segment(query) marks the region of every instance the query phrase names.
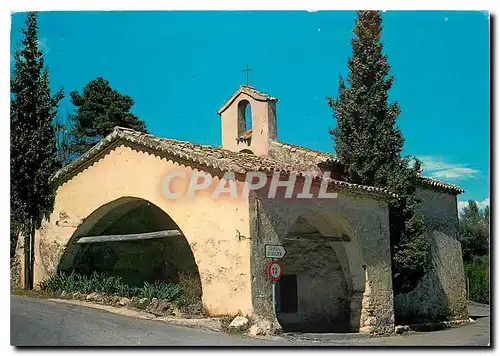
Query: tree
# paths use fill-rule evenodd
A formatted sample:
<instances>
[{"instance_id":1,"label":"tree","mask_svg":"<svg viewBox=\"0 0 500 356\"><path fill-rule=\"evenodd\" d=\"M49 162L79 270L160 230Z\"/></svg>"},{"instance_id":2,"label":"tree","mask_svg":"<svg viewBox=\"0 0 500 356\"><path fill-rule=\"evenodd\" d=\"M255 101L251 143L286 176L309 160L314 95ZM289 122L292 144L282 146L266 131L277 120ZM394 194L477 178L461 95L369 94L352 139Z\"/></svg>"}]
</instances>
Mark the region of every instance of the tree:
<instances>
[{"instance_id":1,"label":"tree","mask_svg":"<svg viewBox=\"0 0 500 356\"><path fill-rule=\"evenodd\" d=\"M70 93L72 104L76 106L77 110L75 114L69 117L72 124L71 134L71 142L69 145L69 149L73 155L80 155L85 152L107 135L112 132L115 126L120 126L133 129L138 131L147 132L145 123L129 111L134 104L134 102L131 97L123 95L112 88L107 80L100 77L88 83L84 88L83 94L79 94L76 90Z\"/></svg>"},{"instance_id":2,"label":"tree","mask_svg":"<svg viewBox=\"0 0 500 356\"><path fill-rule=\"evenodd\" d=\"M67 125L59 118L57 118L55 123L56 135L56 147L57 149L56 160L61 167L62 167L71 162L72 156L70 149L71 136Z\"/></svg>"},{"instance_id":3,"label":"tree","mask_svg":"<svg viewBox=\"0 0 500 356\"><path fill-rule=\"evenodd\" d=\"M49 70L44 64L44 57L38 46L38 36L37 13L31 12L27 17L25 24L27 28L21 30L23 37L20 48L16 49L15 56L15 68L11 76L11 111L10 115L11 123L11 227L18 229L24 235L25 263L25 279L28 288L32 288L32 269L34 258L34 231L40 227L42 220L51 214L54 201L54 187L51 182L51 178L58 167L55 157L56 149L56 137L53 122L57 114L58 104L63 97L63 88L52 96L49 87Z\"/></svg>"},{"instance_id":4,"label":"tree","mask_svg":"<svg viewBox=\"0 0 500 356\"><path fill-rule=\"evenodd\" d=\"M475 256L483 256L488 255L489 251L489 205L481 212L476 202L472 200L468 200L468 206L464 207L460 214L459 227L459 232L464 262L467 263L472 262Z\"/></svg>"},{"instance_id":5,"label":"tree","mask_svg":"<svg viewBox=\"0 0 500 356\"><path fill-rule=\"evenodd\" d=\"M474 256L472 260L464 265L466 276L468 280L467 287L468 285L468 295L470 300L480 303L489 304L490 284L490 262L488 256Z\"/></svg>"},{"instance_id":6,"label":"tree","mask_svg":"<svg viewBox=\"0 0 500 356\"><path fill-rule=\"evenodd\" d=\"M467 206L465 206L459 216L459 233L464 263L464 267L467 279L468 295L471 300L481 303L489 304L489 265L489 231L490 227L489 218L490 210L488 205L482 212L475 201L469 200Z\"/></svg>"},{"instance_id":7,"label":"tree","mask_svg":"<svg viewBox=\"0 0 500 356\"><path fill-rule=\"evenodd\" d=\"M333 110L337 125L330 132L334 139L337 156L343 167L343 179L355 183L388 188L398 195L398 199L394 199L389 203L391 244L394 290L398 293L412 288L425 273L430 262L428 242L425 235L422 217L416 212L419 202L415 195L420 172L420 161L401 156L404 140L402 133L395 123L400 111L398 102L388 103L388 92L392 86L394 78L389 75L390 67L387 61L387 56L382 54L383 46L381 41L382 19L379 11L358 11L354 31L354 36L351 40L352 54L348 61L348 70L347 82L341 77L339 81L339 93L336 99L328 97L328 104Z\"/></svg>"}]
</instances>

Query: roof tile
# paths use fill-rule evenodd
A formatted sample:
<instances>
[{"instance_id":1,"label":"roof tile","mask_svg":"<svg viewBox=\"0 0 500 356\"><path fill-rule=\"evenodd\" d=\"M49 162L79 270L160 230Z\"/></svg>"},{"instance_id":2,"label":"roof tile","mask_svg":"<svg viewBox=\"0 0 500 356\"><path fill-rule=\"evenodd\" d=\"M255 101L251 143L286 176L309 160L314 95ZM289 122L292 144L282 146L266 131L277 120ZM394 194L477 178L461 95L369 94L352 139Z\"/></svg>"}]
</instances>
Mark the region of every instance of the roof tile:
<instances>
[{"instance_id":1,"label":"roof tile","mask_svg":"<svg viewBox=\"0 0 500 356\"><path fill-rule=\"evenodd\" d=\"M112 144L120 140L133 143L143 147L166 153L181 159L224 171L233 171L239 173L245 173L253 171L262 171L269 175L274 172L278 172L284 175L296 174L303 177L300 167L294 167L265 156L258 156L229 151L225 149L152 136L125 128L117 127L106 137L84 154L61 169L54 175L53 179L60 181L79 169L82 165L106 149ZM395 196L387 189L365 186L331 179L329 186L361 192L371 192L382 198L386 199ZM315 181L320 180L322 176L315 176Z\"/></svg>"},{"instance_id":2,"label":"roof tile","mask_svg":"<svg viewBox=\"0 0 500 356\"><path fill-rule=\"evenodd\" d=\"M81 166L114 143L120 140L169 154L181 159L224 171L233 171L239 173L246 173L252 171L260 171L268 173L279 172L285 175L296 174L300 177L305 175L306 171L300 164L292 166L265 156L257 156L244 153L233 152L222 148L163 138L120 127L116 127L112 132L88 151L61 169L54 175L53 179L62 180L71 173L78 170ZM387 189L367 186L332 179L328 186L344 188L350 190L372 192L381 197L389 198L396 196ZM289 149L291 152L299 150L304 151L308 155L315 155L320 161L339 162L336 158L326 153L307 149L302 147L274 141L273 144ZM421 181L426 185L454 192L458 194L464 192L459 187L429 178L421 177ZM317 174L314 178L317 181L321 179L321 175Z\"/></svg>"}]
</instances>

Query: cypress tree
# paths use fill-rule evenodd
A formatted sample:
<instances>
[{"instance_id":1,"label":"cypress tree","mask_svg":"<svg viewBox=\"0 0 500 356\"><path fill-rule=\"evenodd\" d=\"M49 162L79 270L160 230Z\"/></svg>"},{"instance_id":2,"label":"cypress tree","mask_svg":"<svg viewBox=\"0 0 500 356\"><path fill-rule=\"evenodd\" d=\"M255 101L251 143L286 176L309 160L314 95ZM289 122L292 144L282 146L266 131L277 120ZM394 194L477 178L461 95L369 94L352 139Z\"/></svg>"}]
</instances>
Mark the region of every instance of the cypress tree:
<instances>
[{"instance_id":1,"label":"cypress tree","mask_svg":"<svg viewBox=\"0 0 500 356\"><path fill-rule=\"evenodd\" d=\"M354 183L387 188L398 194L398 198L392 200L389 204L391 246L394 289L398 293L412 288L425 273L429 264L428 245L421 216L416 212L419 202L415 196L420 170L420 162L409 157L402 157L404 140L401 130L395 123L401 110L397 102L389 103L388 94L394 79L390 74L390 67L384 54L381 40L382 26L382 17L378 11L358 11L351 41L352 55L348 61L348 70L347 82L341 77L339 81L339 91L337 99L328 97L328 104L333 110L337 125L330 132L334 139L337 156L343 167L343 179Z\"/></svg>"},{"instance_id":2,"label":"cypress tree","mask_svg":"<svg viewBox=\"0 0 500 356\"><path fill-rule=\"evenodd\" d=\"M11 165L10 171L11 177L11 226L17 227L24 236L25 260L25 275L26 287L32 288L32 269L34 257L34 231L40 227L42 220L51 214L54 201L54 187L49 180L59 167L55 159L56 153L56 133L54 125L54 119L57 115L58 103L63 97L63 89L59 90L55 95L51 95L49 87L49 70L44 64L44 57L38 46L38 36L37 13L31 12L27 17L25 24L26 28L21 30L23 37L20 48L16 49L15 56L15 68L11 76L11 155L10 159Z\"/></svg>"}]
</instances>

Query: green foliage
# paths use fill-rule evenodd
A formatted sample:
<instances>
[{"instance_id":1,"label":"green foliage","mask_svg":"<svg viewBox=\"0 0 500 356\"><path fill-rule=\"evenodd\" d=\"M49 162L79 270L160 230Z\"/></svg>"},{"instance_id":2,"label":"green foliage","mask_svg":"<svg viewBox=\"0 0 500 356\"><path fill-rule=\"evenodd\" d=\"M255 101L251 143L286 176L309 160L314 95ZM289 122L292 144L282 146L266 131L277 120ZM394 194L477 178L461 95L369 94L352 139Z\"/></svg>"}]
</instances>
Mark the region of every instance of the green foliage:
<instances>
[{"instance_id":1,"label":"green foliage","mask_svg":"<svg viewBox=\"0 0 500 356\"><path fill-rule=\"evenodd\" d=\"M10 257L11 259L15 257L16 248L17 246L17 242L19 235L18 236L20 229L19 223L18 223L14 220L11 217L10 224Z\"/></svg>"},{"instance_id":2,"label":"green foliage","mask_svg":"<svg viewBox=\"0 0 500 356\"><path fill-rule=\"evenodd\" d=\"M182 295L182 290L180 286L172 284L161 283L159 282L151 283L145 282L143 287L139 290L139 297L151 299L154 298L163 299L169 301L173 301L179 299Z\"/></svg>"},{"instance_id":3,"label":"green foliage","mask_svg":"<svg viewBox=\"0 0 500 356\"><path fill-rule=\"evenodd\" d=\"M56 139L53 121L57 114L58 103L63 97L62 89L52 97L50 92L48 68L44 65L43 53L38 49L38 30L36 13L31 12L28 16L26 22L27 29L21 29L24 37L21 43L22 47L17 49L15 55L15 68L11 77L11 208L13 215L13 220L23 225L32 219L37 229L44 216L48 216L52 211L54 187L50 184L50 179L58 167L54 157L56 150Z\"/></svg>"},{"instance_id":4,"label":"green foliage","mask_svg":"<svg viewBox=\"0 0 500 356\"><path fill-rule=\"evenodd\" d=\"M382 186L387 185L388 172L398 160L403 147L404 140L400 129L394 125L400 110L397 103L388 104L388 90L392 87L393 77L389 75L390 67L387 62L387 57L382 54L382 45L380 41L382 26L382 19L378 11L358 11L354 32L355 36L351 41L353 51L352 56L348 61L349 72L346 80L351 85L347 87L344 79L340 77L338 99L328 98L329 105L334 111L334 115L337 120L337 127L329 131L335 139L337 156L344 165L345 174L352 182L361 184L366 181Z\"/></svg>"},{"instance_id":5,"label":"green foliage","mask_svg":"<svg viewBox=\"0 0 500 356\"><path fill-rule=\"evenodd\" d=\"M179 276L179 285L183 291L183 295L182 300L184 305L191 305L194 303L201 301L202 293L202 288L199 276L198 274L191 274L181 273Z\"/></svg>"},{"instance_id":6,"label":"green foliage","mask_svg":"<svg viewBox=\"0 0 500 356\"><path fill-rule=\"evenodd\" d=\"M489 221L489 205L482 212L475 201L469 200L467 205L462 211L460 215L459 226L459 231L464 261L467 263L472 262L475 256L486 256L489 252L489 230L490 226Z\"/></svg>"},{"instance_id":7,"label":"green foliage","mask_svg":"<svg viewBox=\"0 0 500 356\"><path fill-rule=\"evenodd\" d=\"M70 93L72 104L76 106L76 114L68 116L71 122L71 127L69 149L70 154L78 156L85 152L111 132L115 126L119 126L133 129L138 131L147 132L145 123L136 116L130 112L134 102L131 97L121 94L110 86L109 82L103 78L100 77L86 84L81 95L77 90Z\"/></svg>"},{"instance_id":8,"label":"green foliage","mask_svg":"<svg viewBox=\"0 0 500 356\"><path fill-rule=\"evenodd\" d=\"M15 53L15 66L11 76L11 80L10 145L11 219L25 237L26 268L28 286L31 280L30 273L34 257L29 248L33 235L34 229L39 228L43 219L51 214L54 201L54 188L50 179L59 167L55 159L56 147L56 134L53 122L57 114L59 102L64 97L62 89L52 96L49 87L49 70L44 64L44 57L38 46L38 29L36 12L29 12L25 23L27 27L21 30L23 37L20 44Z\"/></svg>"},{"instance_id":9,"label":"green foliage","mask_svg":"<svg viewBox=\"0 0 500 356\"><path fill-rule=\"evenodd\" d=\"M57 118L55 123L56 135L57 140L56 143L57 154L56 155L56 160L59 164L62 167L68 164L72 160L73 156L70 150L71 136L69 130L68 125L64 124L60 118Z\"/></svg>"},{"instance_id":10,"label":"green foliage","mask_svg":"<svg viewBox=\"0 0 500 356\"><path fill-rule=\"evenodd\" d=\"M430 242L426 234L422 215L417 211L421 201L414 195L419 182L421 161L416 160L411 164L410 157L405 157L389 174L388 187L399 196L389 202L389 213L393 282L393 286L396 293L403 293L414 288L430 267Z\"/></svg>"},{"instance_id":11,"label":"green foliage","mask_svg":"<svg viewBox=\"0 0 500 356\"><path fill-rule=\"evenodd\" d=\"M152 283L145 282L142 288L133 287L123 283L120 277L116 277L108 276L103 273L94 272L90 275L78 274L73 272L67 273L60 272L41 283L41 287L45 290L52 292L79 292L88 294L94 292L124 297L137 297L150 299L155 298L162 299L173 302L185 299L183 290L179 285L156 282Z\"/></svg>"},{"instance_id":12,"label":"green foliage","mask_svg":"<svg viewBox=\"0 0 500 356\"><path fill-rule=\"evenodd\" d=\"M74 292L78 290L76 278L76 274L72 273L68 275L63 273L58 274L46 280L41 283L41 288L48 291L52 292L65 291L70 292Z\"/></svg>"},{"instance_id":13,"label":"green foliage","mask_svg":"<svg viewBox=\"0 0 500 356\"><path fill-rule=\"evenodd\" d=\"M63 291L70 292L74 292L89 293L96 292L126 297L131 297L138 294L139 290L123 283L119 277L106 276L105 274L95 272L89 275L78 274L73 272L69 274L61 272L61 273L55 275L43 282L43 288L52 292L59 292Z\"/></svg>"},{"instance_id":14,"label":"green foliage","mask_svg":"<svg viewBox=\"0 0 500 356\"><path fill-rule=\"evenodd\" d=\"M489 261L488 256L481 256L479 257L474 257L472 262L465 264L465 270L466 276L468 280L468 287L469 299L476 302L480 303L489 304L489 295L490 291L489 284Z\"/></svg>"},{"instance_id":15,"label":"green foliage","mask_svg":"<svg viewBox=\"0 0 500 356\"><path fill-rule=\"evenodd\" d=\"M346 82L340 77L338 99L328 98L328 104L333 110L337 125L330 133L334 139L337 156L343 167L343 179L355 183L379 187L387 187L399 196L389 203L390 215L390 228L394 290L398 293L411 289L425 273L430 263L428 243L422 218L417 212L419 201L415 195L420 172L420 162L409 157L401 157L404 140L402 133L395 123L400 111L398 102L388 104L388 92L392 86L393 76L389 75L390 67L385 56L382 52L383 46L381 42L382 20L379 11L358 11L352 41L352 56L348 61L349 71Z\"/></svg>"},{"instance_id":16,"label":"green foliage","mask_svg":"<svg viewBox=\"0 0 500 356\"><path fill-rule=\"evenodd\" d=\"M476 302L489 304L489 261L488 257L489 253L490 223L490 210L488 205L482 212L475 201L469 199L468 206L464 207L460 214L459 227L459 232L464 262L465 275L468 280L468 288L469 298Z\"/></svg>"}]
</instances>

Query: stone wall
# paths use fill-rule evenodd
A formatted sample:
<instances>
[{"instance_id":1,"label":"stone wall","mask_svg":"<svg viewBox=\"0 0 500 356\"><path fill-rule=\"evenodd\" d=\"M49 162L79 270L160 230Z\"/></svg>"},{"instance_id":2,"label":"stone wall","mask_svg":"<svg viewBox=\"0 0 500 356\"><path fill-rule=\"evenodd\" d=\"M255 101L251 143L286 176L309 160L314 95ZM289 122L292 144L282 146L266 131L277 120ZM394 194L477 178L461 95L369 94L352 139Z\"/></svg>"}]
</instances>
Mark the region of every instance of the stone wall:
<instances>
[{"instance_id":1,"label":"stone wall","mask_svg":"<svg viewBox=\"0 0 500 356\"><path fill-rule=\"evenodd\" d=\"M254 313L261 317L277 321L274 315L272 300L272 284L265 272L266 260L264 251L266 244L282 244L289 228L299 217L303 217L324 235L338 234L339 226L345 227L344 231L351 241L332 244L341 265L351 300L349 314L351 330L356 331L385 333L393 330L394 322L388 216L387 203L369 198L338 194L338 199L328 199L328 201L305 200L299 201L291 199L286 203L279 199L267 199L254 195L250 195L251 260L252 282L252 296ZM332 224L338 225L332 228Z\"/></svg>"},{"instance_id":2,"label":"stone wall","mask_svg":"<svg viewBox=\"0 0 500 356\"><path fill-rule=\"evenodd\" d=\"M409 293L395 296L395 312L398 323L413 323L444 320L463 319L468 318L464 272L461 248L458 238L458 227L457 200L455 195L428 188L419 188L417 194L424 201L421 205L421 211L424 216L426 226L431 245L432 270L426 274L419 284Z\"/></svg>"}]
</instances>

